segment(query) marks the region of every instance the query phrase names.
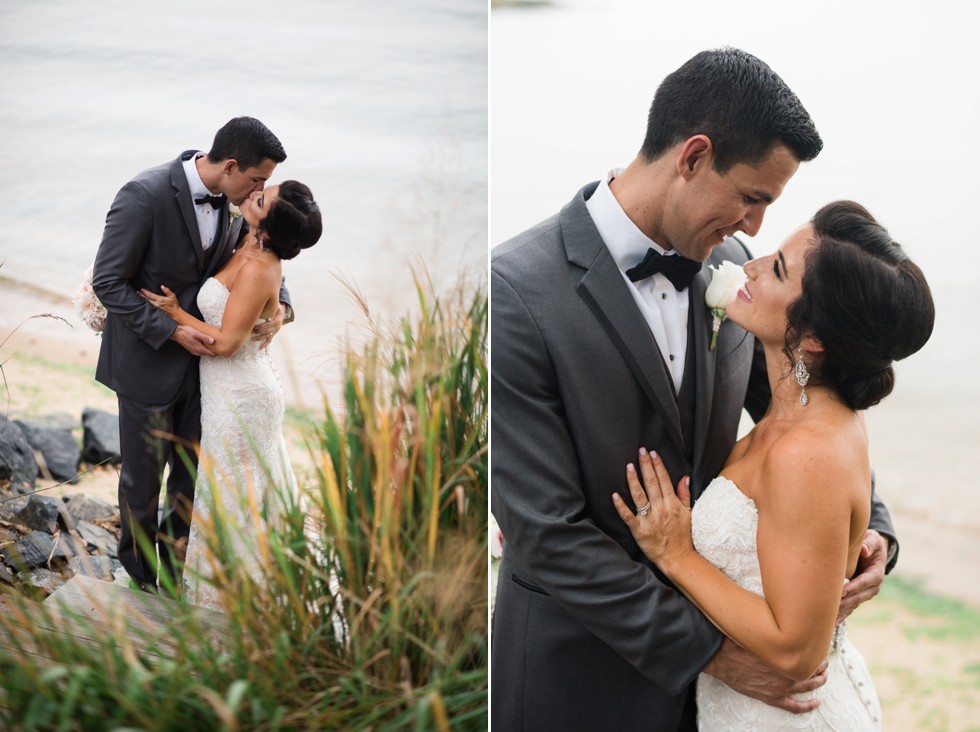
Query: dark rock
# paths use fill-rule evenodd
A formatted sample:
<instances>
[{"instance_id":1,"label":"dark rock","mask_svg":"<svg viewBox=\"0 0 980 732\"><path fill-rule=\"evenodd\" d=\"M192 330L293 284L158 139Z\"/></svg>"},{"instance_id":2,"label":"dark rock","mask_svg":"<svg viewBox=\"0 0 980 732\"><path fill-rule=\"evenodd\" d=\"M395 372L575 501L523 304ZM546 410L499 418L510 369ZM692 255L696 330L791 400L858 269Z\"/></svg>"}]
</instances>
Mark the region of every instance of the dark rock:
<instances>
[{"instance_id":1,"label":"dark rock","mask_svg":"<svg viewBox=\"0 0 980 732\"><path fill-rule=\"evenodd\" d=\"M13 521L15 516L26 507L30 500L30 496L20 496L12 497L3 495L0 491L0 519L8 521Z\"/></svg>"},{"instance_id":2,"label":"dark rock","mask_svg":"<svg viewBox=\"0 0 980 732\"><path fill-rule=\"evenodd\" d=\"M78 467L80 460L80 449L69 428L52 428L33 423L15 420L16 424L20 427L25 437L34 450L40 452L51 478L60 481L67 481L73 484L77 482Z\"/></svg>"},{"instance_id":3,"label":"dark rock","mask_svg":"<svg viewBox=\"0 0 980 732\"><path fill-rule=\"evenodd\" d=\"M58 519L64 505L62 501L48 496L33 495L29 499L27 506L13 517L15 521L35 530L52 534L58 529Z\"/></svg>"},{"instance_id":4,"label":"dark rock","mask_svg":"<svg viewBox=\"0 0 980 732\"><path fill-rule=\"evenodd\" d=\"M0 485L10 481L9 489L11 493L23 493L33 490L38 471L37 462L32 448L18 425L7 420L5 416L0 415Z\"/></svg>"},{"instance_id":5,"label":"dark rock","mask_svg":"<svg viewBox=\"0 0 980 732\"><path fill-rule=\"evenodd\" d=\"M0 563L0 581L13 585L15 584L16 579L14 575L7 567Z\"/></svg>"},{"instance_id":6,"label":"dark rock","mask_svg":"<svg viewBox=\"0 0 980 732\"><path fill-rule=\"evenodd\" d=\"M111 519L118 513L118 509L111 504L98 498L85 494L77 494L67 497L66 503L67 509L78 522Z\"/></svg>"},{"instance_id":7,"label":"dark rock","mask_svg":"<svg viewBox=\"0 0 980 732\"><path fill-rule=\"evenodd\" d=\"M70 532L75 530L77 526L77 522L73 515L70 512L63 500L59 505L59 513L60 523L64 529Z\"/></svg>"},{"instance_id":8,"label":"dark rock","mask_svg":"<svg viewBox=\"0 0 980 732\"><path fill-rule=\"evenodd\" d=\"M100 526L84 521L79 521L77 529L82 538L86 543L88 549L110 557L117 557L118 540L112 533Z\"/></svg>"},{"instance_id":9,"label":"dark rock","mask_svg":"<svg viewBox=\"0 0 980 732\"><path fill-rule=\"evenodd\" d=\"M13 544L0 548L0 553L8 565L20 570L46 565L50 558L67 556L65 548L60 540L56 545L52 535L42 531L33 531L20 541Z\"/></svg>"},{"instance_id":10,"label":"dark rock","mask_svg":"<svg viewBox=\"0 0 980 732\"><path fill-rule=\"evenodd\" d=\"M97 464L107 460L115 465L121 463L118 417L113 414L87 406L83 411L82 420L84 431L82 456L84 460L92 464Z\"/></svg>"},{"instance_id":11,"label":"dark rock","mask_svg":"<svg viewBox=\"0 0 980 732\"><path fill-rule=\"evenodd\" d=\"M67 413L62 412L60 413L51 413L35 417L31 422L41 427L53 429L66 429L71 430L81 425L78 418Z\"/></svg>"},{"instance_id":12,"label":"dark rock","mask_svg":"<svg viewBox=\"0 0 980 732\"><path fill-rule=\"evenodd\" d=\"M91 577L109 582L112 582L114 578L113 573L117 565L121 566L119 562L112 559L106 556L93 556L85 555L75 557L70 561L69 566L75 574Z\"/></svg>"},{"instance_id":13,"label":"dark rock","mask_svg":"<svg viewBox=\"0 0 980 732\"><path fill-rule=\"evenodd\" d=\"M76 556L88 556L87 542L79 536L73 536L72 534L61 532L58 538L59 553L55 556L73 557Z\"/></svg>"}]
</instances>

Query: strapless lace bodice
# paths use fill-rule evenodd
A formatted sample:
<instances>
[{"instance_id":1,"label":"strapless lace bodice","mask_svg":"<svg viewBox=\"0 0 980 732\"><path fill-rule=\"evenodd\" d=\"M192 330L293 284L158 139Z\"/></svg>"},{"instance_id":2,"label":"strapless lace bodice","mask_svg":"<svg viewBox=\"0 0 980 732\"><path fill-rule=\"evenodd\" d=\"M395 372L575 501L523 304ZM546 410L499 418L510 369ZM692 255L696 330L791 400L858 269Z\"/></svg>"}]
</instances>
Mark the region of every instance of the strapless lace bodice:
<instances>
[{"instance_id":1,"label":"strapless lace bodice","mask_svg":"<svg viewBox=\"0 0 980 732\"><path fill-rule=\"evenodd\" d=\"M712 676L702 673L697 681L698 731L750 732L784 730L855 732L881 729L880 707L866 664L858 651L847 639L845 626L839 626L829 653L828 681L823 687L800 698L820 697L821 705L814 711L799 715L792 714L739 694ZM755 503L730 480L719 475L705 490L692 509L692 534L696 550L741 587L760 596L764 595L756 542L758 515Z\"/></svg>"},{"instance_id":2,"label":"strapless lace bodice","mask_svg":"<svg viewBox=\"0 0 980 732\"><path fill-rule=\"evenodd\" d=\"M198 293L197 304L205 322L216 327L221 327L225 308L230 295L228 288L215 278L211 277L203 284ZM259 348L258 344L249 338L243 344L237 353L229 360L245 358L253 358L268 351Z\"/></svg>"},{"instance_id":3,"label":"strapless lace bodice","mask_svg":"<svg viewBox=\"0 0 980 732\"><path fill-rule=\"evenodd\" d=\"M199 533L200 528L210 517L216 504L221 506L233 528L235 555L245 563L254 579L259 580L256 536L263 531L276 509L272 486L284 487L295 494L295 479L289 465L282 430L284 407L283 390L268 352L249 338L232 357L204 357L200 361L201 417L202 434L191 531L188 545L185 577L188 587L188 600L194 605L213 606L217 597L208 583L195 581L195 574L210 575L205 546ZM197 304L207 324L220 327L230 292L218 279L210 278L200 288Z\"/></svg>"}]
</instances>

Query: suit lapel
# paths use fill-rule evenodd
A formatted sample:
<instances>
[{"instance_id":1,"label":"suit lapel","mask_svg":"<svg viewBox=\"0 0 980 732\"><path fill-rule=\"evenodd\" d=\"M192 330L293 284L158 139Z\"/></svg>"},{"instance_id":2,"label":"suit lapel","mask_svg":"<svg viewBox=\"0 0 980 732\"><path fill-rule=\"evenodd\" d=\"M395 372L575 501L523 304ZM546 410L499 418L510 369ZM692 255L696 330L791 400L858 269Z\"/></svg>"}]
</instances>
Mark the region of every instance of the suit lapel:
<instances>
[{"instance_id":1,"label":"suit lapel","mask_svg":"<svg viewBox=\"0 0 980 732\"><path fill-rule=\"evenodd\" d=\"M596 189L594 184L588 186L568 205L562 211L559 218L568 260L587 270L576 288L616 346L659 415L668 433L681 451L685 449L674 391L662 362L662 356L648 325L637 307L622 275L601 239L584 204L585 199Z\"/></svg>"},{"instance_id":2,"label":"suit lapel","mask_svg":"<svg viewBox=\"0 0 980 732\"><path fill-rule=\"evenodd\" d=\"M171 178L175 193L174 199L189 238L192 243L192 248L198 263L198 267L203 273L204 265L204 253L195 211L186 177L183 168L183 162L187 154L192 154L196 151L189 151L182 154L173 165L171 169Z\"/></svg>"},{"instance_id":3,"label":"suit lapel","mask_svg":"<svg viewBox=\"0 0 980 732\"><path fill-rule=\"evenodd\" d=\"M712 321L705 303L705 294L709 280L707 264L693 280L690 289L689 317L693 318L693 343L689 345L689 351L694 355L696 372L695 410L692 485L696 487L703 485L705 464L704 460L715 380L715 369L717 350L708 351Z\"/></svg>"},{"instance_id":4,"label":"suit lapel","mask_svg":"<svg viewBox=\"0 0 980 732\"><path fill-rule=\"evenodd\" d=\"M231 252L239 240L244 219L240 216L233 219L223 227L223 232L211 246L216 249L209 258L204 278L210 277L216 272L227 262ZM227 201L222 208L221 214L223 222L229 220L228 205Z\"/></svg>"}]
</instances>

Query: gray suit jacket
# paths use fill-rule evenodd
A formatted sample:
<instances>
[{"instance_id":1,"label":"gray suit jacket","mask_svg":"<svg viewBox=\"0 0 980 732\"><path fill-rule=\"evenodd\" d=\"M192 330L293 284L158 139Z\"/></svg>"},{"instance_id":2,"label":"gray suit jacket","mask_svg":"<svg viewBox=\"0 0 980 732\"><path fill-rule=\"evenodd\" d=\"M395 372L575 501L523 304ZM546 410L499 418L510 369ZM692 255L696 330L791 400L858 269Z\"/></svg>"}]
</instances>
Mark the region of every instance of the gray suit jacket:
<instances>
[{"instance_id":1,"label":"gray suit jacket","mask_svg":"<svg viewBox=\"0 0 980 732\"><path fill-rule=\"evenodd\" d=\"M688 687L721 644L722 636L644 557L611 503L614 490L629 500L624 471L641 445L660 453L674 481L689 473L694 500L721 470L734 442L743 405L758 419L770 398L764 362L752 336L729 320L722 324L715 350L708 351L711 319L703 300L709 278L706 266L689 287L696 377L693 445L685 445L676 401L655 340L584 205L597 186L585 186L560 213L493 250L491 271L492 447L491 504L506 540L494 615L492 665L492 720L502 730L694 729ZM734 239L717 247L710 261L747 261L749 252Z\"/></svg>"},{"instance_id":2,"label":"gray suit jacket","mask_svg":"<svg viewBox=\"0 0 980 732\"><path fill-rule=\"evenodd\" d=\"M197 151L189 150L173 161L140 173L120 190L108 211L103 237L94 265L93 288L108 311L95 378L124 398L150 404L166 404L173 399L195 357L169 339L177 325L168 315L150 305L137 292L143 287L157 292L162 284L176 293L184 309L200 318L196 302L199 287L228 261L242 233L242 217L222 226L209 252L203 250L193 204L182 163ZM282 291L281 301L289 303L288 292ZM227 222L227 206L221 212Z\"/></svg>"}]
</instances>

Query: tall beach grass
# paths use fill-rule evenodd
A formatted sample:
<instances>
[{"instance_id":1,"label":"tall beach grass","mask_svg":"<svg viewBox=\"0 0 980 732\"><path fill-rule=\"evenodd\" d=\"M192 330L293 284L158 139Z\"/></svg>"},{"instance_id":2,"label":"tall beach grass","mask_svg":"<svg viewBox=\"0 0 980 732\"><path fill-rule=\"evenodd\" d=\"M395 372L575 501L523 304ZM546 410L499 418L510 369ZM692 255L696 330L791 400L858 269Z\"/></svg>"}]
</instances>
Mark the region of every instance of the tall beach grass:
<instances>
[{"instance_id":1,"label":"tall beach grass","mask_svg":"<svg viewBox=\"0 0 980 732\"><path fill-rule=\"evenodd\" d=\"M366 343L346 350L340 403L325 403L305 434L315 471L296 496L284 491L280 521L259 539L260 578L250 572L228 537L235 529L216 510L205 529L214 552L213 580L230 629L217 635L187 603L176 603L173 617L159 632L127 630L125 621L98 628L80 616L69 620L72 633L54 633L41 629L64 621L35 622L47 609L18 596L6 595L7 613L0 613L0 629L21 652L0 653L0 729L281 730L481 730L487 727L488 650L487 645L487 295L460 286L443 298L417 280L418 311L387 327L376 324Z\"/></svg>"}]
</instances>

